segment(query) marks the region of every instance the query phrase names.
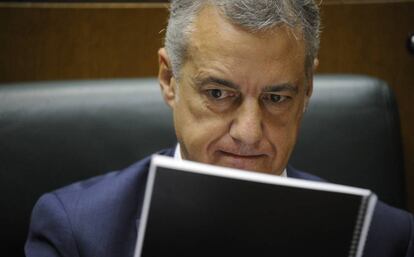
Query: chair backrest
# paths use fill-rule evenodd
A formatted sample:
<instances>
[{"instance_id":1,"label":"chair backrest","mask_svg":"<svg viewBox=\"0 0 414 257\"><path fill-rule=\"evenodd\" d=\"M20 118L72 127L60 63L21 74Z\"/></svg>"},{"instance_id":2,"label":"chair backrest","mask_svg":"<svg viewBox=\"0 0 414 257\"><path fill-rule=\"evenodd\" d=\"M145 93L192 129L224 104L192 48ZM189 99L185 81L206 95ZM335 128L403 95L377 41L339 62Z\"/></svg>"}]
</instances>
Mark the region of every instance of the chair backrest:
<instances>
[{"instance_id":1,"label":"chair backrest","mask_svg":"<svg viewBox=\"0 0 414 257\"><path fill-rule=\"evenodd\" d=\"M113 170L120 169L147 155L164 148L172 147L176 144L171 114L161 97L157 80L151 79L77 81L22 83L0 85L0 180L2 191L0 198L2 209L0 238L5 256L23 256L23 245L26 238L31 209L41 194L75 181ZM301 136L292 158L293 165L335 182L369 188L377 192L380 198L387 202L400 207L404 207L404 186L398 113L392 93L384 82L369 77L336 75L332 76L320 76L315 79L314 94L303 122Z\"/></svg>"},{"instance_id":2,"label":"chair backrest","mask_svg":"<svg viewBox=\"0 0 414 257\"><path fill-rule=\"evenodd\" d=\"M368 188L376 192L381 200L398 207L405 208L405 189L402 148L398 110L393 93L388 85L383 81L371 77L350 75L318 75L314 82L314 90L307 113L304 117L299 138L290 162L294 167L308 171L336 183Z\"/></svg>"}]
</instances>

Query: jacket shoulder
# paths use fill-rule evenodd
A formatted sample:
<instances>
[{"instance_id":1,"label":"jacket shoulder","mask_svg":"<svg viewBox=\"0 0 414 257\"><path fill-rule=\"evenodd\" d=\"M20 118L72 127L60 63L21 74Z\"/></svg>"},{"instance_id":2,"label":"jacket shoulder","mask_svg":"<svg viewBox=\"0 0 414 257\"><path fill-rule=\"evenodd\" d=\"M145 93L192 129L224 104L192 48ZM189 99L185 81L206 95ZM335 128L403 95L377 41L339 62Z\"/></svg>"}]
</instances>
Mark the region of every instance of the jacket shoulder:
<instances>
[{"instance_id":1,"label":"jacket shoulder","mask_svg":"<svg viewBox=\"0 0 414 257\"><path fill-rule=\"evenodd\" d=\"M373 216L366 243L365 252L364 256L369 257L395 257L399 256L410 257L414 256L414 218L412 214L406 211L391 206L381 201L378 201Z\"/></svg>"},{"instance_id":2,"label":"jacket shoulder","mask_svg":"<svg viewBox=\"0 0 414 257\"><path fill-rule=\"evenodd\" d=\"M140 214L151 156L149 156L123 170L109 173L78 182L46 194L41 197L33 209L29 231L29 236L25 247L27 256L44 256L48 249L56 249L65 256L78 256L72 251L77 250L79 256L112 256L109 252L118 253L114 256L128 256L133 251L136 234L135 228L137 219ZM172 150L159 151L157 154L170 155ZM41 253L34 254L35 249Z\"/></svg>"},{"instance_id":3,"label":"jacket shoulder","mask_svg":"<svg viewBox=\"0 0 414 257\"><path fill-rule=\"evenodd\" d=\"M289 165L287 168L287 176L291 178L301 179L313 181L324 182L328 182L322 178L319 177L307 172L301 171Z\"/></svg>"},{"instance_id":4,"label":"jacket shoulder","mask_svg":"<svg viewBox=\"0 0 414 257\"><path fill-rule=\"evenodd\" d=\"M105 195L105 203L113 198L108 199L106 196L112 193L123 193L120 191L129 191L126 189L135 188L143 182L145 183L147 174L151 160L152 155L144 158L124 169L107 173L74 183L56 190L51 193L55 194L65 202L73 200L77 202L79 197L86 198L91 197L90 201L95 202L99 200L99 196ZM173 148L160 151L154 154L167 155L171 155L173 152Z\"/></svg>"}]
</instances>

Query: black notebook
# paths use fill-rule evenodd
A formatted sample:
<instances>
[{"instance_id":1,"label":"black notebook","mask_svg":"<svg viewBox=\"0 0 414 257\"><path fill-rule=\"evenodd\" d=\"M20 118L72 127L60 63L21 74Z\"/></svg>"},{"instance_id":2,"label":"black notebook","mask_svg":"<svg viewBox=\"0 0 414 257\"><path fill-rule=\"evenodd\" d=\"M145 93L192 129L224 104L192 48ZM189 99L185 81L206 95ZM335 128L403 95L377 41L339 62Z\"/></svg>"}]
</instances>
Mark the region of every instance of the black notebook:
<instances>
[{"instance_id":1,"label":"black notebook","mask_svg":"<svg viewBox=\"0 0 414 257\"><path fill-rule=\"evenodd\" d=\"M163 156L154 156L151 163L140 221L135 252L135 257L186 257L242 256L311 257L361 257L376 201L376 196L368 190L334 184L301 180L220 167L187 161L182 161Z\"/></svg>"}]
</instances>

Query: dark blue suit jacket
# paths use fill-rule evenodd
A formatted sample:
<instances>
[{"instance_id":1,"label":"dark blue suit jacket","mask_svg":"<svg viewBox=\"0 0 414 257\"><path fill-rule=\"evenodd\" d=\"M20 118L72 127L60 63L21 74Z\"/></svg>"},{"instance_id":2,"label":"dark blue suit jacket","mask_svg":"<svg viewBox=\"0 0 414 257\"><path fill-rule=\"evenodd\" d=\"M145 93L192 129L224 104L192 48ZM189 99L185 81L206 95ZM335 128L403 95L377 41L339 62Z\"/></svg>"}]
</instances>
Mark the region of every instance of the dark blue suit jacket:
<instances>
[{"instance_id":1,"label":"dark blue suit jacket","mask_svg":"<svg viewBox=\"0 0 414 257\"><path fill-rule=\"evenodd\" d=\"M120 172L114 172L77 183L44 195L39 200L33 210L29 234L25 247L26 257L68 256L73 257L124 257L133 256L137 233L137 226L142 205L150 157L148 157ZM414 257L414 232L413 215L379 202L376 207L365 250L364 257ZM294 169L289 167L287 171L289 177L321 181L318 177ZM170 149L160 153L172 156L174 150Z\"/></svg>"}]
</instances>

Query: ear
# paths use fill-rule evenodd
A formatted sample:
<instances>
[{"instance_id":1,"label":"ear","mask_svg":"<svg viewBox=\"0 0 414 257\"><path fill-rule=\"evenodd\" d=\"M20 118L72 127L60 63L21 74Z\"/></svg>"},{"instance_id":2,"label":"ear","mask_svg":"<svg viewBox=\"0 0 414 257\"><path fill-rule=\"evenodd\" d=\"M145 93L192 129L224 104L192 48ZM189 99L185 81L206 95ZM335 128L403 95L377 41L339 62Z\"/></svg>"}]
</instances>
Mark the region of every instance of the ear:
<instances>
[{"instance_id":1,"label":"ear","mask_svg":"<svg viewBox=\"0 0 414 257\"><path fill-rule=\"evenodd\" d=\"M305 100L303 112L305 112L308 106L310 98L313 92L313 75L319 65L319 61L316 57L313 62L313 65L311 73L310 71L307 78L307 86L305 94Z\"/></svg>"},{"instance_id":2,"label":"ear","mask_svg":"<svg viewBox=\"0 0 414 257\"><path fill-rule=\"evenodd\" d=\"M314 75L319 65L319 59L317 58L315 58L313 62L313 65L311 74L309 74L308 83L309 86L308 86L306 94L308 99L310 98L313 92L313 81Z\"/></svg>"},{"instance_id":3,"label":"ear","mask_svg":"<svg viewBox=\"0 0 414 257\"><path fill-rule=\"evenodd\" d=\"M303 112L306 112L307 109L309 104L310 98L312 94L313 90L313 73L311 74L309 74L306 83L306 90L304 98Z\"/></svg>"},{"instance_id":4,"label":"ear","mask_svg":"<svg viewBox=\"0 0 414 257\"><path fill-rule=\"evenodd\" d=\"M165 102L172 108L174 108L175 98L175 82L172 71L171 63L165 48L161 48L158 52L159 69L158 78L160 84L162 96L163 96Z\"/></svg>"}]
</instances>

